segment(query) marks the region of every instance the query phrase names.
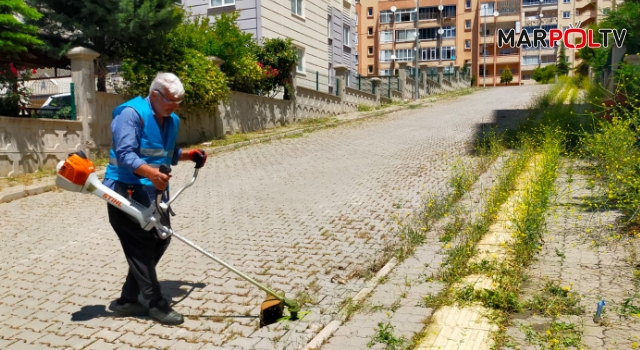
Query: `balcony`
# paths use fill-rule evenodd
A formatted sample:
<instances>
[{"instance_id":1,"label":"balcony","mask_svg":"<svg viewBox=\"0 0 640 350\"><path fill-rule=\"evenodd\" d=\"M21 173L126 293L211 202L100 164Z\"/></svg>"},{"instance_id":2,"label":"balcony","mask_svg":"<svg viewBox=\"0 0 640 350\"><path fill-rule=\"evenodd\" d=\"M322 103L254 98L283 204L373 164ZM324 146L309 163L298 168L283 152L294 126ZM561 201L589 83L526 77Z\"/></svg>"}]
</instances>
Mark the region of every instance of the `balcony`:
<instances>
[{"instance_id":1,"label":"balcony","mask_svg":"<svg viewBox=\"0 0 640 350\"><path fill-rule=\"evenodd\" d=\"M544 25L557 25L558 23L558 17L544 17L541 19L527 19L525 16L524 26L527 27L534 27Z\"/></svg>"},{"instance_id":2,"label":"balcony","mask_svg":"<svg viewBox=\"0 0 640 350\"><path fill-rule=\"evenodd\" d=\"M545 7L549 6L553 7L554 5L556 8L558 4L558 0L543 0L542 2L539 0L523 0L522 2L522 6L524 7L541 6Z\"/></svg>"},{"instance_id":3,"label":"balcony","mask_svg":"<svg viewBox=\"0 0 640 350\"><path fill-rule=\"evenodd\" d=\"M486 38L486 44L493 44L497 41L496 40L495 36L491 34L492 35L483 36L481 33L479 36L479 43L481 46L484 45Z\"/></svg>"},{"instance_id":4,"label":"balcony","mask_svg":"<svg viewBox=\"0 0 640 350\"><path fill-rule=\"evenodd\" d=\"M516 64L520 63L520 57L519 53L514 53L516 54L499 54L496 58L496 63L499 64L511 64L516 63Z\"/></svg>"}]
</instances>

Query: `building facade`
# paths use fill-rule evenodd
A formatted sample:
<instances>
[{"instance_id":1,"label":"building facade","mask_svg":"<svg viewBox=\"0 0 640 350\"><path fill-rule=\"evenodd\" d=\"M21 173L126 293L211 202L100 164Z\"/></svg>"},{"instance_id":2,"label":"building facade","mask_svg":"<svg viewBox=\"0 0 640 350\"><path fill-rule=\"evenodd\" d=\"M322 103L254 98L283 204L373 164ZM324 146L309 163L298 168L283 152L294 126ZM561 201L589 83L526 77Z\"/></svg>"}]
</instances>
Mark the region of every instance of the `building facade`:
<instances>
[{"instance_id":1,"label":"building facade","mask_svg":"<svg viewBox=\"0 0 640 350\"><path fill-rule=\"evenodd\" d=\"M299 53L299 60L296 79L298 85L328 92L333 91L335 80L334 66L345 65L354 76L356 72L357 50L356 24L357 24L355 0L186 0L182 0L183 6L193 16L207 16L214 21L216 15L226 12L239 11L237 23L241 29L252 34L256 39L269 38L291 38Z\"/></svg>"},{"instance_id":2,"label":"building facade","mask_svg":"<svg viewBox=\"0 0 640 350\"><path fill-rule=\"evenodd\" d=\"M444 66L445 73L455 66L468 67L476 78L476 86L496 86L500 84L500 75L508 67L513 76L512 85L535 83L532 78L534 68L556 63L559 48L529 47L522 48L498 47L498 30L506 31L513 29L517 36L523 29L531 33L536 29L550 30L556 28L565 30L581 21L581 27L585 28L590 24L603 18L613 5L611 0L419 0L386 0L359 0L356 6L358 19L359 57L358 72L364 76L382 76L397 74L397 63L404 61L414 67L417 52L419 67L431 67ZM565 50L571 67L576 67L580 62L576 50ZM418 38L418 45L416 49L416 34ZM573 33L569 39L575 40Z\"/></svg>"}]
</instances>

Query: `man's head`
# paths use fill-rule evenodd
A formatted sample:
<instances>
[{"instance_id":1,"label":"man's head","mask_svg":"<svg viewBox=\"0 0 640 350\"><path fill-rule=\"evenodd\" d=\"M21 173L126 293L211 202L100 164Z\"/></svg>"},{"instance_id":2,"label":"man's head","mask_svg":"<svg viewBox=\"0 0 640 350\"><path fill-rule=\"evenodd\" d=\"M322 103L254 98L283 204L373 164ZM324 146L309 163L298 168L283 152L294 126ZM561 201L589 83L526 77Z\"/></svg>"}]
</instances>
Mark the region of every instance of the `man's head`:
<instances>
[{"instance_id":1,"label":"man's head","mask_svg":"<svg viewBox=\"0 0 640 350\"><path fill-rule=\"evenodd\" d=\"M183 86L178 77L172 73L168 73L160 72L154 79L150 87L149 93L149 97L153 109L156 114L163 117L168 117L177 109L182 101L185 91Z\"/></svg>"}]
</instances>

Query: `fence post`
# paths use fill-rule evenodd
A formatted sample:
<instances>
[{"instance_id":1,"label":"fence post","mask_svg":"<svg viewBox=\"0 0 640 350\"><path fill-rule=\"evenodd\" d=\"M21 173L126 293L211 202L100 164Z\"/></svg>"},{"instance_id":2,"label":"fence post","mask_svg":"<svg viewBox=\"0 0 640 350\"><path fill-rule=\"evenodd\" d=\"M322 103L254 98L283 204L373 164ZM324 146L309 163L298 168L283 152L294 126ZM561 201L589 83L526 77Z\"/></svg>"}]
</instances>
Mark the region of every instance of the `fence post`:
<instances>
[{"instance_id":1,"label":"fence post","mask_svg":"<svg viewBox=\"0 0 640 350\"><path fill-rule=\"evenodd\" d=\"M372 89L373 93L376 97L376 101L377 105L380 105L380 89L375 88L381 83L381 79L377 77L375 77L370 79L372 85Z\"/></svg>"},{"instance_id":2,"label":"fence post","mask_svg":"<svg viewBox=\"0 0 640 350\"><path fill-rule=\"evenodd\" d=\"M342 107L342 111L344 112L346 111L346 107L343 102L346 97L346 77L348 73L348 67L345 65L335 65L334 69L336 73L336 95L340 97L340 103Z\"/></svg>"},{"instance_id":3,"label":"fence post","mask_svg":"<svg viewBox=\"0 0 640 350\"><path fill-rule=\"evenodd\" d=\"M459 65L455 65L454 67L455 75L455 81L458 82L460 81L460 67Z\"/></svg>"},{"instance_id":4,"label":"fence post","mask_svg":"<svg viewBox=\"0 0 640 350\"><path fill-rule=\"evenodd\" d=\"M316 90L319 91L319 71L316 71Z\"/></svg>"},{"instance_id":5,"label":"fence post","mask_svg":"<svg viewBox=\"0 0 640 350\"><path fill-rule=\"evenodd\" d=\"M359 73L358 75L358 90L362 91L361 90L361 77Z\"/></svg>"},{"instance_id":6,"label":"fence post","mask_svg":"<svg viewBox=\"0 0 640 350\"><path fill-rule=\"evenodd\" d=\"M407 78L407 62L398 62L399 75L397 89L401 94L401 100L404 100L405 96L404 96L406 80Z\"/></svg>"},{"instance_id":7,"label":"fence post","mask_svg":"<svg viewBox=\"0 0 640 350\"><path fill-rule=\"evenodd\" d=\"M387 85L388 89L387 93L388 97L388 99L391 99L391 76L388 76L388 83Z\"/></svg>"},{"instance_id":8,"label":"fence post","mask_svg":"<svg viewBox=\"0 0 640 350\"><path fill-rule=\"evenodd\" d=\"M75 87L74 83L70 83L71 111L71 120L77 120L76 110L75 95Z\"/></svg>"},{"instance_id":9,"label":"fence post","mask_svg":"<svg viewBox=\"0 0 640 350\"><path fill-rule=\"evenodd\" d=\"M425 95L428 95L430 92L428 88L427 77L428 79L428 68L427 63L422 63L420 64L421 72L421 81L423 85Z\"/></svg>"},{"instance_id":10,"label":"fence post","mask_svg":"<svg viewBox=\"0 0 640 350\"><path fill-rule=\"evenodd\" d=\"M440 84L444 84L442 83L443 79L443 73L444 67L443 65L439 65L438 67L437 65L438 75L438 83Z\"/></svg>"},{"instance_id":11,"label":"fence post","mask_svg":"<svg viewBox=\"0 0 640 350\"><path fill-rule=\"evenodd\" d=\"M94 159L95 157L96 144L93 138L92 126L95 122L96 114L96 104L95 100L96 96L96 88L94 60L101 55L94 51L84 47L75 47L68 51L66 55L71 60L72 81L74 88L73 94L76 106L76 120L82 121L82 147L89 158Z\"/></svg>"}]
</instances>

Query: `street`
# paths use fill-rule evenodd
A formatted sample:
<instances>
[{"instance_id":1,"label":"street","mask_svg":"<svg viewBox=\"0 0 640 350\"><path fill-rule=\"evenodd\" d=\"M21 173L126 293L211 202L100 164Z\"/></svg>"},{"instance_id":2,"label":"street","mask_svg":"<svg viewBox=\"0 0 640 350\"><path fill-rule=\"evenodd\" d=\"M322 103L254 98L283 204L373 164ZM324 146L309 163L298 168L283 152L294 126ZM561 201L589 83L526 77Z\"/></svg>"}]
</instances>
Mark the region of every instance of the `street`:
<instances>
[{"instance_id":1,"label":"street","mask_svg":"<svg viewBox=\"0 0 640 350\"><path fill-rule=\"evenodd\" d=\"M515 88L494 88L416 108L290 138L211 155L196 181L172 206L177 215L172 220L173 229L240 270L278 290L284 290L290 298L305 295L309 302L303 308L303 320L281 323L258 329L258 314L265 294L175 238L157 268L164 292L176 303L174 308L185 315L185 324L175 327L162 326L148 319L115 318L107 306L118 297L128 269L120 244L108 221L106 203L92 195L54 191L0 205L0 349L32 349L53 347L91 349L163 348L180 349L292 349L306 345L332 318L344 300L357 294L365 281L348 277L378 254L395 225L392 214L405 215L418 207L425 192L447 192L450 166L457 157L468 157L469 144L493 118L495 110L525 109L535 95L543 91L545 86L523 86ZM173 168L172 191L182 187L194 173L191 162Z\"/></svg>"}]
</instances>

